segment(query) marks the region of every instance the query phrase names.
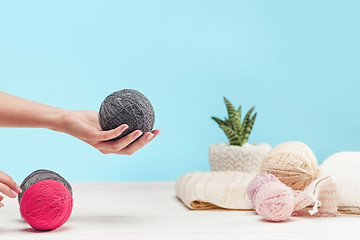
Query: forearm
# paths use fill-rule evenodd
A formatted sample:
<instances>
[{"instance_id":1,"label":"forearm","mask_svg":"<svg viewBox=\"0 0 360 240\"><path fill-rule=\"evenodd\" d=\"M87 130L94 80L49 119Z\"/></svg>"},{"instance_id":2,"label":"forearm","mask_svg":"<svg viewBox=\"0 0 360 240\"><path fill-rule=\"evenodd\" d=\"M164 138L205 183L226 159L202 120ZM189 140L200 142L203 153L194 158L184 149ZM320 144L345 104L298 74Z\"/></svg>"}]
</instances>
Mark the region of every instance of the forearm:
<instances>
[{"instance_id":1,"label":"forearm","mask_svg":"<svg viewBox=\"0 0 360 240\"><path fill-rule=\"evenodd\" d=\"M14 96L0 91L0 127L27 127L57 129L59 125L59 121L61 116L65 110L61 109L35 102L25 99Z\"/></svg>"}]
</instances>

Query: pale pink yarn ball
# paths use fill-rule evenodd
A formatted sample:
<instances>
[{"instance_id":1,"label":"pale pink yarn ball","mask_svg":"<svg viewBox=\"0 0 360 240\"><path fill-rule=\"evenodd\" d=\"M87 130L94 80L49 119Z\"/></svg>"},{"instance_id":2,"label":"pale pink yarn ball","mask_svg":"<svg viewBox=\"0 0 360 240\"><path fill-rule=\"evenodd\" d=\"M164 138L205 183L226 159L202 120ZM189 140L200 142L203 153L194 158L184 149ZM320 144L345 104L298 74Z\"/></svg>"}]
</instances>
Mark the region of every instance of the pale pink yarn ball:
<instances>
[{"instance_id":1,"label":"pale pink yarn ball","mask_svg":"<svg viewBox=\"0 0 360 240\"><path fill-rule=\"evenodd\" d=\"M253 180L252 179L248 185L246 193L250 200L253 207L254 209L255 207L255 201L257 193L262 186L266 183L272 182L276 182L280 183L280 180L273 175L271 174L265 173L264 173L257 175Z\"/></svg>"},{"instance_id":2,"label":"pale pink yarn ball","mask_svg":"<svg viewBox=\"0 0 360 240\"><path fill-rule=\"evenodd\" d=\"M289 219L294 209L295 200L293 190L282 183L278 182L269 182L260 187L256 195L255 202L255 209L258 214L265 220L270 221L276 221L274 222L283 221Z\"/></svg>"}]
</instances>

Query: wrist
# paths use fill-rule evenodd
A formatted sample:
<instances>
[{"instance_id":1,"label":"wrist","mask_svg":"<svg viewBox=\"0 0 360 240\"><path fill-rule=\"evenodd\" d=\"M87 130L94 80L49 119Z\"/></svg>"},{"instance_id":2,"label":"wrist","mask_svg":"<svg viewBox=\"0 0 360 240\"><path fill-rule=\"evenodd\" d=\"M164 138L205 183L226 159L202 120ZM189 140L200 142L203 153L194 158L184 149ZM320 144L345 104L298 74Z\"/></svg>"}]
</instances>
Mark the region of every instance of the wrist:
<instances>
[{"instance_id":1,"label":"wrist","mask_svg":"<svg viewBox=\"0 0 360 240\"><path fill-rule=\"evenodd\" d=\"M54 111L50 113L49 114L47 121L48 123L48 128L55 131L62 132L63 132L63 123L64 121L71 111L69 110L57 108L58 109L54 109Z\"/></svg>"}]
</instances>

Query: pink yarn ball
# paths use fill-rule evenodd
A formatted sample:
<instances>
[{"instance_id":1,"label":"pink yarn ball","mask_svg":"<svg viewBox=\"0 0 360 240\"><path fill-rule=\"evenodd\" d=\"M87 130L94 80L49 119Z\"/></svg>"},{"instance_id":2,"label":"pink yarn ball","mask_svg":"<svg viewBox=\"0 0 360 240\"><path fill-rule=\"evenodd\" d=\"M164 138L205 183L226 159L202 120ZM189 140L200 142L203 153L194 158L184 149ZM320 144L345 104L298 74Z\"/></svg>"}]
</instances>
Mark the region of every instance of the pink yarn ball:
<instances>
[{"instance_id":1,"label":"pink yarn ball","mask_svg":"<svg viewBox=\"0 0 360 240\"><path fill-rule=\"evenodd\" d=\"M20 211L23 218L28 222L30 226L37 230L53 230L63 225L67 221L71 214L73 204L73 200L70 191L60 182L53 180L43 180L32 185L23 194L20 204Z\"/></svg>"},{"instance_id":2,"label":"pink yarn ball","mask_svg":"<svg viewBox=\"0 0 360 240\"><path fill-rule=\"evenodd\" d=\"M257 192L255 200L255 209L258 214L264 219L268 221L275 221L275 222L287 220L291 215L294 209L295 201L293 190L280 182L269 182L263 185Z\"/></svg>"},{"instance_id":3,"label":"pink yarn ball","mask_svg":"<svg viewBox=\"0 0 360 240\"><path fill-rule=\"evenodd\" d=\"M264 173L263 173L258 175L248 184L247 191L246 193L250 200L253 207L255 207L255 201L257 193L262 186L266 183L273 182L280 182L280 180L273 175L272 174Z\"/></svg>"}]
</instances>

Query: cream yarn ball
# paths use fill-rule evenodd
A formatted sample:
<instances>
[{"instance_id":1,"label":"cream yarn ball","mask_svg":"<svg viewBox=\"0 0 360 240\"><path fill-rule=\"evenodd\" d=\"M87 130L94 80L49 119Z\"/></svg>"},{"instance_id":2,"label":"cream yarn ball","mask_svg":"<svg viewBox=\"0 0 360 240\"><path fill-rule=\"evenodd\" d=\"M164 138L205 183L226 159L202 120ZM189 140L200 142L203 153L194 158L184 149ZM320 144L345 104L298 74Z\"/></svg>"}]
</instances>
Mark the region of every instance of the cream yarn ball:
<instances>
[{"instance_id":1,"label":"cream yarn ball","mask_svg":"<svg viewBox=\"0 0 360 240\"><path fill-rule=\"evenodd\" d=\"M301 142L297 141L292 141L288 142L282 143L276 146L264 157L263 162L261 168L261 172L266 172L274 175L282 182L286 185L290 187L294 190L304 190L311 182L317 178L318 174L318 165L317 160L314 154L310 148L305 144Z\"/></svg>"},{"instance_id":2,"label":"cream yarn ball","mask_svg":"<svg viewBox=\"0 0 360 240\"><path fill-rule=\"evenodd\" d=\"M322 176L330 176L334 177L338 185L339 189L339 211L345 213L360 214L360 184L359 186L360 178L360 152L339 152L341 153L336 153L327 158L321 165L319 175Z\"/></svg>"}]
</instances>

